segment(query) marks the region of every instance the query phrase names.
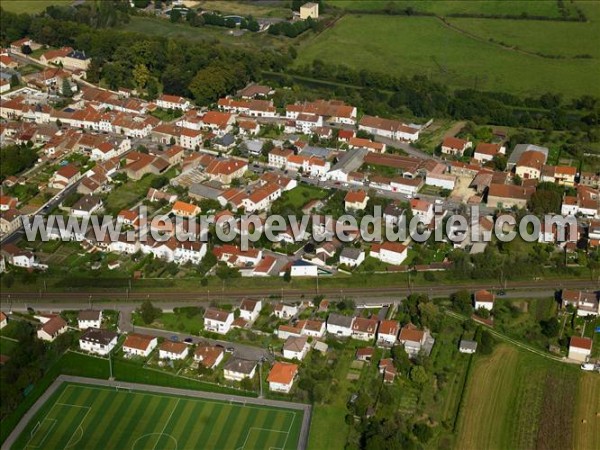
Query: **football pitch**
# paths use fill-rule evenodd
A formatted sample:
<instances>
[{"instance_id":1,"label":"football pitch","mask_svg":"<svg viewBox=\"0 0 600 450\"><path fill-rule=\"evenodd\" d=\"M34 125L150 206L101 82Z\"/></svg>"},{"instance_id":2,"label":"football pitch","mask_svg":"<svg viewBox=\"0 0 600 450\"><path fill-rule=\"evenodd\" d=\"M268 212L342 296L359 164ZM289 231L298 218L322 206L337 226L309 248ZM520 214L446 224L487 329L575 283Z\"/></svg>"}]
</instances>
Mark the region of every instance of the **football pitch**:
<instances>
[{"instance_id":1,"label":"football pitch","mask_svg":"<svg viewBox=\"0 0 600 450\"><path fill-rule=\"evenodd\" d=\"M197 398L182 397L111 387L63 383L28 424L12 448L29 450L42 449L63 449L178 450L191 449L246 450L297 449L303 416L303 412L272 407Z\"/></svg>"}]
</instances>

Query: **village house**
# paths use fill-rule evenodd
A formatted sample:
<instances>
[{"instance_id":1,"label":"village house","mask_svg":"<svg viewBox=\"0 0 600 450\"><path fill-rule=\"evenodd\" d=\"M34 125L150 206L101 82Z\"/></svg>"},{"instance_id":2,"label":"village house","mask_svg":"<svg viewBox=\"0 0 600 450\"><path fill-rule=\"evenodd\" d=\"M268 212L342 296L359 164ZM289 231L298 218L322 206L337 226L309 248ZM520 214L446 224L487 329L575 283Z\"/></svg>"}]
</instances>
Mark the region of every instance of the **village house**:
<instances>
[{"instance_id":1,"label":"village house","mask_svg":"<svg viewBox=\"0 0 600 450\"><path fill-rule=\"evenodd\" d=\"M79 340L79 345L81 350L104 356L113 350L117 343L118 337L117 333L109 330L94 328L88 328L81 336Z\"/></svg>"},{"instance_id":2,"label":"village house","mask_svg":"<svg viewBox=\"0 0 600 450\"><path fill-rule=\"evenodd\" d=\"M1 249L2 255L6 257L6 263L7 263L16 267L27 268L27 269L35 267L37 264L35 257L33 253L28 251L22 250L12 243L4 244Z\"/></svg>"},{"instance_id":3,"label":"village house","mask_svg":"<svg viewBox=\"0 0 600 450\"><path fill-rule=\"evenodd\" d=\"M375 339L378 326L378 320L374 318L370 318L356 317L352 324L352 338L363 341L371 341Z\"/></svg>"},{"instance_id":4,"label":"village house","mask_svg":"<svg viewBox=\"0 0 600 450\"><path fill-rule=\"evenodd\" d=\"M255 266L262 260L262 251L254 248L250 248L247 250L242 250L236 246L228 244L225 244L221 246L213 248L213 253L216 257L218 261L226 262L229 267L242 267Z\"/></svg>"},{"instance_id":5,"label":"village house","mask_svg":"<svg viewBox=\"0 0 600 450\"><path fill-rule=\"evenodd\" d=\"M504 155L506 151L506 148L500 144L480 142L475 149L473 159L481 164L486 163L484 162L492 161L494 157L500 155Z\"/></svg>"},{"instance_id":6,"label":"village house","mask_svg":"<svg viewBox=\"0 0 600 450\"><path fill-rule=\"evenodd\" d=\"M310 348L307 336L289 336L283 346L283 357L286 359L295 359L301 361L306 355Z\"/></svg>"},{"instance_id":7,"label":"village house","mask_svg":"<svg viewBox=\"0 0 600 450\"><path fill-rule=\"evenodd\" d=\"M67 164L56 171L51 178L49 184L50 188L58 189L62 190L76 182L81 176L79 169L73 164Z\"/></svg>"},{"instance_id":8,"label":"village house","mask_svg":"<svg viewBox=\"0 0 600 450\"><path fill-rule=\"evenodd\" d=\"M255 376L257 363L255 361L245 360L234 357L231 357L225 364L223 368L223 374L225 379L231 381L240 381L246 378L252 379Z\"/></svg>"},{"instance_id":9,"label":"village house","mask_svg":"<svg viewBox=\"0 0 600 450\"><path fill-rule=\"evenodd\" d=\"M75 217L89 217L99 210L103 207L103 203L102 198L96 195L90 194L82 197L76 202L71 206L70 211L71 215Z\"/></svg>"},{"instance_id":10,"label":"village house","mask_svg":"<svg viewBox=\"0 0 600 450\"><path fill-rule=\"evenodd\" d=\"M533 151L527 151L522 154L517 163L515 170L515 175L519 176L522 180L535 179L539 179L542 173L542 169L546 161L546 157L543 153L531 150Z\"/></svg>"},{"instance_id":11,"label":"village house","mask_svg":"<svg viewBox=\"0 0 600 450\"><path fill-rule=\"evenodd\" d=\"M487 309L490 312L493 308L495 299L495 295L489 291L485 290L480 290L475 292L473 296L474 302L474 309L477 310L481 308Z\"/></svg>"},{"instance_id":12,"label":"village house","mask_svg":"<svg viewBox=\"0 0 600 450\"><path fill-rule=\"evenodd\" d=\"M340 337L350 337L352 334L352 326L355 318L352 316L347 316L335 313L330 313L327 319L327 333Z\"/></svg>"},{"instance_id":13,"label":"village house","mask_svg":"<svg viewBox=\"0 0 600 450\"><path fill-rule=\"evenodd\" d=\"M440 148L442 154L450 155L453 156L462 157L467 149L472 147L472 142L464 140L459 138L453 137L446 137L443 141Z\"/></svg>"},{"instance_id":14,"label":"village house","mask_svg":"<svg viewBox=\"0 0 600 450\"><path fill-rule=\"evenodd\" d=\"M385 241L383 244L372 244L369 255L370 256L388 264L399 265L407 258L407 248L405 245L398 242Z\"/></svg>"},{"instance_id":15,"label":"village house","mask_svg":"<svg viewBox=\"0 0 600 450\"><path fill-rule=\"evenodd\" d=\"M554 183L559 185L573 187L575 184L575 180L577 173L577 168L570 166L554 166L544 165L542 168L540 179L541 182L547 182Z\"/></svg>"},{"instance_id":16,"label":"village house","mask_svg":"<svg viewBox=\"0 0 600 450\"><path fill-rule=\"evenodd\" d=\"M231 311L226 311L215 308L209 308L205 310L204 319L204 328L208 331L215 332L221 334L227 334L230 330L232 324L234 320L234 315Z\"/></svg>"},{"instance_id":17,"label":"village house","mask_svg":"<svg viewBox=\"0 0 600 450\"><path fill-rule=\"evenodd\" d=\"M418 217L423 224L428 225L431 223L434 217L434 211L433 204L425 200L419 199L410 199L410 207L413 213L413 215Z\"/></svg>"},{"instance_id":18,"label":"village house","mask_svg":"<svg viewBox=\"0 0 600 450\"><path fill-rule=\"evenodd\" d=\"M348 139L348 148L352 149L355 148L364 148L371 152L384 153L386 150L386 145L382 143L375 142L368 139L353 137Z\"/></svg>"},{"instance_id":19,"label":"village house","mask_svg":"<svg viewBox=\"0 0 600 450\"><path fill-rule=\"evenodd\" d=\"M422 349L427 337L427 332L420 330L414 325L410 323L401 328L398 340L404 347L409 357L413 357L417 355Z\"/></svg>"},{"instance_id":20,"label":"village house","mask_svg":"<svg viewBox=\"0 0 600 450\"><path fill-rule=\"evenodd\" d=\"M0 311L0 329L3 329L8 323L8 318L6 314L4 312Z\"/></svg>"},{"instance_id":21,"label":"village house","mask_svg":"<svg viewBox=\"0 0 600 450\"><path fill-rule=\"evenodd\" d=\"M294 304L278 303L273 309L273 313L277 318L282 319L288 319L293 317L298 314L298 306Z\"/></svg>"},{"instance_id":22,"label":"village house","mask_svg":"<svg viewBox=\"0 0 600 450\"><path fill-rule=\"evenodd\" d=\"M394 140L414 142L419 139L420 130L416 128L407 125L397 120L387 119L372 116L364 115L359 122L359 129L367 132L368 133L388 138Z\"/></svg>"},{"instance_id":23,"label":"village house","mask_svg":"<svg viewBox=\"0 0 600 450\"><path fill-rule=\"evenodd\" d=\"M298 322L296 326L302 329L302 335L311 337L316 338L322 338L325 332L326 326L325 322L321 320L313 319L315 320L303 320Z\"/></svg>"},{"instance_id":24,"label":"village house","mask_svg":"<svg viewBox=\"0 0 600 450\"><path fill-rule=\"evenodd\" d=\"M201 213L201 209L199 206L184 202L178 200L173 204L171 212L176 216L185 217L194 217Z\"/></svg>"},{"instance_id":25,"label":"village house","mask_svg":"<svg viewBox=\"0 0 600 450\"><path fill-rule=\"evenodd\" d=\"M15 209L10 209L6 210L0 211L0 235L9 234L15 231L20 228L22 219L21 215L19 211Z\"/></svg>"},{"instance_id":26,"label":"village house","mask_svg":"<svg viewBox=\"0 0 600 450\"><path fill-rule=\"evenodd\" d=\"M365 253L363 249L352 247L344 247L340 253L339 264L344 265L348 267L353 268L357 267L364 262L365 258Z\"/></svg>"},{"instance_id":27,"label":"village house","mask_svg":"<svg viewBox=\"0 0 600 450\"><path fill-rule=\"evenodd\" d=\"M172 109L178 109L184 111L186 111L190 109L192 105L191 105L190 101L182 97L172 95L162 94L156 101L156 105L159 107L167 110Z\"/></svg>"},{"instance_id":28,"label":"village house","mask_svg":"<svg viewBox=\"0 0 600 450\"><path fill-rule=\"evenodd\" d=\"M568 358L574 360L582 362L587 362L592 352L592 346L593 342L592 339L585 337L572 336L570 339L569 346Z\"/></svg>"},{"instance_id":29,"label":"village house","mask_svg":"<svg viewBox=\"0 0 600 450\"><path fill-rule=\"evenodd\" d=\"M344 200L345 204L345 210L349 211L352 210L363 210L366 208L369 197L365 191L348 191L346 195Z\"/></svg>"},{"instance_id":30,"label":"village house","mask_svg":"<svg viewBox=\"0 0 600 450\"><path fill-rule=\"evenodd\" d=\"M37 331L37 337L42 340L50 342L54 341L57 337L67 331L67 322L60 316L56 315L43 323L41 327Z\"/></svg>"},{"instance_id":31,"label":"village house","mask_svg":"<svg viewBox=\"0 0 600 450\"><path fill-rule=\"evenodd\" d=\"M459 344L459 351L460 353L471 354L475 353L477 348L477 343L478 342L469 340L461 339L460 343Z\"/></svg>"},{"instance_id":32,"label":"village house","mask_svg":"<svg viewBox=\"0 0 600 450\"><path fill-rule=\"evenodd\" d=\"M578 316L595 316L600 315L600 302L596 293L597 292L579 291L577 290L563 289L561 295L562 304L560 305L564 308L570 305L575 308L576 308Z\"/></svg>"},{"instance_id":33,"label":"village house","mask_svg":"<svg viewBox=\"0 0 600 450\"><path fill-rule=\"evenodd\" d=\"M129 335L128 335L123 344L122 348L125 355L132 356L148 357L158 344L158 340L157 337L134 333Z\"/></svg>"},{"instance_id":34,"label":"village house","mask_svg":"<svg viewBox=\"0 0 600 450\"><path fill-rule=\"evenodd\" d=\"M381 320L379 324L377 335L377 345L384 346L394 346L397 340L400 327L398 321L394 320Z\"/></svg>"},{"instance_id":35,"label":"village house","mask_svg":"<svg viewBox=\"0 0 600 450\"><path fill-rule=\"evenodd\" d=\"M11 209L15 209L18 205L18 199L16 198L4 195L0 195L0 211L6 211Z\"/></svg>"},{"instance_id":36,"label":"village house","mask_svg":"<svg viewBox=\"0 0 600 450\"><path fill-rule=\"evenodd\" d=\"M394 379L397 374L397 371L391 358L386 358L380 360L378 368L380 372L383 376L384 383L393 383Z\"/></svg>"},{"instance_id":37,"label":"village house","mask_svg":"<svg viewBox=\"0 0 600 450\"><path fill-rule=\"evenodd\" d=\"M189 348L185 343L166 340L159 347L159 359L176 360L184 360L188 356Z\"/></svg>"},{"instance_id":38,"label":"village house","mask_svg":"<svg viewBox=\"0 0 600 450\"><path fill-rule=\"evenodd\" d=\"M526 208L528 201L535 190L535 187L527 187L503 184L496 184L492 183L489 188L487 202L487 206L491 208L508 209L513 207L522 208Z\"/></svg>"},{"instance_id":39,"label":"village house","mask_svg":"<svg viewBox=\"0 0 600 450\"><path fill-rule=\"evenodd\" d=\"M258 317L260 312L262 309L262 300L245 299L241 301L240 310L240 317L245 320L251 323L255 321Z\"/></svg>"},{"instance_id":40,"label":"village house","mask_svg":"<svg viewBox=\"0 0 600 450\"><path fill-rule=\"evenodd\" d=\"M231 184L232 180L237 178L241 178L248 169L247 162L235 159L226 159L222 160L215 160L208 164L208 165L205 169L205 174L212 180L218 181L225 185Z\"/></svg>"},{"instance_id":41,"label":"village house","mask_svg":"<svg viewBox=\"0 0 600 450\"><path fill-rule=\"evenodd\" d=\"M78 328L81 330L86 330L91 327L92 328L101 328L102 320L102 310L86 309L88 310L81 310L78 314Z\"/></svg>"},{"instance_id":42,"label":"village house","mask_svg":"<svg viewBox=\"0 0 600 450\"><path fill-rule=\"evenodd\" d=\"M319 4L314 2L308 2L300 6L300 20L306 20L309 18L314 19L318 19L319 15Z\"/></svg>"},{"instance_id":43,"label":"village house","mask_svg":"<svg viewBox=\"0 0 600 450\"><path fill-rule=\"evenodd\" d=\"M292 387L295 378L298 372L298 365L291 363L276 361L270 371L267 380L269 383L269 390L276 392L289 393Z\"/></svg>"},{"instance_id":44,"label":"village house","mask_svg":"<svg viewBox=\"0 0 600 450\"><path fill-rule=\"evenodd\" d=\"M282 193L282 189L277 185L273 183L267 183L255 189L248 196L241 201L247 213L269 210L274 201L281 197Z\"/></svg>"},{"instance_id":45,"label":"village house","mask_svg":"<svg viewBox=\"0 0 600 450\"><path fill-rule=\"evenodd\" d=\"M224 357L224 351L221 347L211 346L198 346L194 353L194 361L197 362L207 369L213 369L219 365L222 361Z\"/></svg>"}]
</instances>

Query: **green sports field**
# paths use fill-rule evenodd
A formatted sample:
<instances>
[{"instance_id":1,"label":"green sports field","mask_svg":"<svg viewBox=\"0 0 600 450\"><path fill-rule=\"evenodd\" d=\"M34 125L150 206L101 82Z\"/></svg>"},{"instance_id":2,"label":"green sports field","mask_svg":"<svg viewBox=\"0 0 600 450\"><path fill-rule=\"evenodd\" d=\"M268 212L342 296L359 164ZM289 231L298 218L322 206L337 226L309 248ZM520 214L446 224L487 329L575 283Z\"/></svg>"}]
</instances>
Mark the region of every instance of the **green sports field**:
<instances>
[{"instance_id":1,"label":"green sports field","mask_svg":"<svg viewBox=\"0 0 600 450\"><path fill-rule=\"evenodd\" d=\"M105 449L112 448L125 450L226 449L237 450L296 449L304 412L276 408L166 395L104 387L64 383L51 397L25 429L13 447L26 450L41 449Z\"/></svg>"}]
</instances>

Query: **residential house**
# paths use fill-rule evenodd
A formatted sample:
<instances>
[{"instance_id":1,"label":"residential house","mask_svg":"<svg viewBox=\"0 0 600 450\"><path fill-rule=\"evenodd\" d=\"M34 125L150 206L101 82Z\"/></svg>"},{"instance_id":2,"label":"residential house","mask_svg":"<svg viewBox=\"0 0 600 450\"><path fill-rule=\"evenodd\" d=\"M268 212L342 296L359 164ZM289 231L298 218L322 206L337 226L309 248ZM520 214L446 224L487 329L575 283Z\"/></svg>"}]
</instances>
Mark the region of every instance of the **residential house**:
<instances>
[{"instance_id":1,"label":"residential house","mask_svg":"<svg viewBox=\"0 0 600 450\"><path fill-rule=\"evenodd\" d=\"M294 304L278 303L273 309L273 313L277 318L282 319L289 319L297 315L299 311L298 310L298 306Z\"/></svg>"},{"instance_id":2,"label":"residential house","mask_svg":"<svg viewBox=\"0 0 600 450\"><path fill-rule=\"evenodd\" d=\"M81 310L78 314L78 328L81 330L86 330L91 327L92 328L101 328L102 320L102 310L86 309L88 310Z\"/></svg>"},{"instance_id":3,"label":"residential house","mask_svg":"<svg viewBox=\"0 0 600 450\"><path fill-rule=\"evenodd\" d=\"M577 309L577 316L595 316L600 315L600 302L596 292L580 291L577 290L563 289L561 294L562 306L563 308L570 305Z\"/></svg>"},{"instance_id":4,"label":"residential house","mask_svg":"<svg viewBox=\"0 0 600 450\"><path fill-rule=\"evenodd\" d=\"M2 253L6 258L7 263L17 267L28 268L26 269L32 268L36 266L36 262L34 254L28 251L22 250L12 243L8 243L3 245L1 249Z\"/></svg>"},{"instance_id":5,"label":"residential house","mask_svg":"<svg viewBox=\"0 0 600 450\"><path fill-rule=\"evenodd\" d=\"M117 333L109 330L94 328L88 328L81 336L79 340L79 345L81 350L97 354L104 356L113 350L117 343L118 337Z\"/></svg>"},{"instance_id":6,"label":"residential house","mask_svg":"<svg viewBox=\"0 0 600 450\"><path fill-rule=\"evenodd\" d=\"M381 320L379 324L377 335L377 345L384 346L394 346L398 338L399 329L400 329L398 321L394 320Z\"/></svg>"},{"instance_id":7,"label":"residential house","mask_svg":"<svg viewBox=\"0 0 600 450\"><path fill-rule=\"evenodd\" d=\"M283 346L283 357L286 359L291 359L302 360L306 355L310 348L307 336L289 336Z\"/></svg>"},{"instance_id":8,"label":"residential house","mask_svg":"<svg viewBox=\"0 0 600 450\"><path fill-rule=\"evenodd\" d=\"M365 259L365 253L363 249L352 247L344 247L340 254L339 264L344 265L348 267L353 268L360 266Z\"/></svg>"},{"instance_id":9,"label":"residential house","mask_svg":"<svg viewBox=\"0 0 600 450\"><path fill-rule=\"evenodd\" d=\"M489 188L487 202L487 206L493 208L508 209L513 207L522 208L526 208L528 201L535 190L535 187L526 187L513 185L499 184L492 183Z\"/></svg>"},{"instance_id":10,"label":"residential house","mask_svg":"<svg viewBox=\"0 0 600 450\"><path fill-rule=\"evenodd\" d=\"M182 342L178 342L167 340L162 343L159 347L159 359L178 360L184 360L188 356L189 348L186 344Z\"/></svg>"},{"instance_id":11,"label":"residential house","mask_svg":"<svg viewBox=\"0 0 600 450\"><path fill-rule=\"evenodd\" d=\"M15 231L20 228L22 222L22 218L20 212L15 209L7 209L9 210L0 211L0 235L9 234Z\"/></svg>"},{"instance_id":12,"label":"residential house","mask_svg":"<svg viewBox=\"0 0 600 450\"><path fill-rule=\"evenodd\" d=\"M368 347L364 348L358 348L356 351L355 357L357 361L359 361L370 362L373 358L375 352L373 347Z\"/></svg>"},{"instance_id":13,"label":"residential house","mask_svg":"<svg viewBox=\"0 0 600 450\"><path fill-rule=\"evenodd\" d=\"M269 390L276 392L289 393L292 387L295 378L298 372L298 365L291 363L276 361L270 371L267 380L269 383Z\"/></svg>"},{"instance_id":14,"label":"residential house","mask_svg":"<svg viewBox=\"0 0 600 450\"><path fill-rule=\"evenodd\" d=\"M190 109L192 105L191 105L190 101L182 97L172 95L162 94L156 101L156 105L161 108L166 109L178 109L184 111L186 111Z\"/></svg>"},{"instance_id":15,"label":"residential house","mask_svg":"<svg viewBox=\"0 0 600 450\"><path fill-rule=\"evenodd\" d=\"M262 309L262 300L256 300L245 298L247 299L242 300L240 307L240 317L245 320L251 323L255 321L258 317L260 312Z\"/></svg>"},{"instance_id":16,"label":"residential house","mask_svg":"<svg viewBox=\"0 0 600 450\"><path fill-rule=\"evenodd\" d=\"M495 295L489 291L485 290L479 290L474 293L474 309L477 310L481 308L487 309L490 312L493 308L495 299Z\"/></svg>"},{"instance_id":17,"label":"residential house","mask_svg":"<svg viewBox=\"0 0 600 450\"><path fill-rule=\"evenodd\" d=\"M546 161L546 155L540 152L534 151L527 151L522 154L517 163L515 170L515 174L523 180L534 179L539 179L542 173L542 169Z\"/></svg>"},{"instance_id":18,"label":"residential house","mask_svg":"<svg viewBox=\"0 0 600 450\"><path fill-rule=\"evenodd\" d=\"M128 335L123 344L123 351L126 356L135 356L148 357L158 344L158 340L157 337L134 333L129 335Z\"/></svg>"},{"instance_id":19,"label":"residential house","mask_svg":"<svg viewBox=\"0 0 600 450\"><path fill-rule=\"evenodd\" d=\"M589 338L585 337L572 336L570 339L569 346L568 358L574 360L582 362L587 362L590 357L592 352L592 348L593 340Z\"/></svg>"},{"instance_id":20,"label":"residential house","mask_svg":"<svg viewBox=\"0 0 600 450\"><path fill-rule=\"evenodd\" d=\"M8 318L6 314L4 312L0 311L0 329L3 329L8 323Z\"/></svg>"},{"instance_id":21,"label":"residential house","mask_svg":"<svg viewBox=\"0 0 600 450\"><path fill-rule=\"evenodd\" d=\"M296 326L302 329L302 335L303 335L315 338L322 338L325 332L326 326L325 322L321 320L313 319L315 320L303 320L298 322Z\"/></svg>"},{"instance_id":22,"label":"residential house","mask_svg":"<svg viewBox=\"0 0 600 450\"><path fill-rule=\"evenodd\" d=\"M204 326L205 330L222 334L227 334L230 330L232 324L234 320L234 314L230 311L226 311L211 307L211 308L206 309L204 316Z\"/></svg>"},{"instance_id":23,"label":"residential house","mask_svg":"<svg viewBox=\"0 0 600 450\"><path fill-rule=\"evenodd\" d=\"M480 163L484 163L490 161L492 161L495 156L500 155L504 155L506 151L506 148L500 144L480 142L477 146L474 152L473 159Z\"/></svg>"},{"instance_id":24,"label":"residential house","mask_svg":"<svg viewBox=\"0 0 600 450\"><path fill-rule=\"evenodd\" d=\"M421 222L426 225L429 225L432 221L434 217L434 211L433 204L425 200L419 199L410 199L410 205L413 215L418 217Z\"/></svg>"},{"instance_id":25,"label":"residential house","mask_svg":"<svg viewBox=\"0 0 600 450\"><path fill-rule=\"evenodd\" d=\"M378 320L375 318L370 318L356 317L352 324L352 338L364 341L371 341L375 339L378 326Z\"/></svg>"},{"instance_id":26,"label":"residential house","mask_svg":"<svg viewBox=\"0 0 600 450\"><path fill-rule=\"evenodd\" d=\"M365 115L364 114L359 123L359 129L369 133L395 140L414 142L419 139L420 130L411 126L405 124L400 121Z\"/></svg>"},{"instance_id":27,"label":"residential house","mask_svg":"<svg viewBox=\"0 0 600 450\"><path fill-rule=\"evenodd\" d=\"M475 353L477 348L477 343L478 342L469 340L461 339L460 343L459 344L459 351L460 353L471 354Z\"/></svg>"},{"instance_id":28,"label":"residential house","mask_svg":"<svg viewBox=\"0 0 600 450\"><path fill-rule=\"evenodd\" d=\"M73 164L67 164L56 171L51 178L49 182L49 187L56 189L64 189L69 186L76 182L81 176L80 172L78 167Z\"/></svg>"},{"instance_id":29,"label":"residential house","mask_svg":"<svg viewBox=\"0 0 600 450\"><path fill-rule=\"evenodd\" d=\"M427 333L423 330L418 329L417 327L410 323L403 327L400 331L399 337L399 341L404 347L409 357L413 357L417 355L422 349L427 337Z\"/></svg>"},{"instance_id":30,"label":"residential house","mask_svg":"<svg viewBox=\"0 0 600 450\"><path fill-rule=\"evenodd\" d=\"M213 369L219 365L222 361L224 357L224 352L223 348L215 346L198 346L195 351L194 356L194 360L200 364L207 369Z\"/></svg>"},{"instance_id":31,"label":"residential house","mask_svg":"<svg viewBox=\"0 0 600 450\"><path fill-rule=\"evenodd\" d=\"M327 333L340 337L350 337L352 334L352 326L355 318L351 316L347 316L335 313L330 313L327 319Z\"/></svg>"},{"instance_id":32,"label":"residential house","mask_svg":"<svg viewBox=\"0 0 600 450\"><path fill-rule=\"evenodd\" d=\"M393 359L389 358L385 358L380 360L379 365L379 370L383 377L384 383L393 383L394 380L397 374L397 371L394 365Z\"/></svg>"},{"instance_id":33,"label":"residential house","mask_svg":"<svg viewBox=\"0 0 600 450\"><path fill-rule=\"evenodd\" d=\"M171 212L176 216L185 217L191 218L196 216L201 213L201 209L199 206L188 203L178 200L173 204Z\"/></svg>"},{"instance_id":34,"label":"residential house","mask_svg":"<svg viewBox=\"0 0 600 450\"><path fill-rule=\"evenodd\" d=\"M90 194L82 197L76 202L73 205L70 210L72 216L77 217L89 217L99 210L103 207L103 203L102 198L96 195Z\"/></svg>"},{"instance_id":35,"label":"residential house","mask_svg":"<svg viewBox=\"0 0 600 450\"><path fill-rule=\"evenodd\" d=\"M472 147L472 142L462 139L454 137L445 137L441 145L441 153L444 154L453 156L462 157L467 149Z\"/></svg>"},{"instance_id":36,"label":"residential house","mask_svg":"<svg viewBox=\"0 0 600 450\"><path fill-rule=\"evenodd\" d=\"M309 18L314 19L318 19L319 15L319 4L314 2L310 2L300 5L300 20L306 20Z\"/></svg>"},{"instance_id":37,"label":"residential house","mask_svg":"<svg viewBox=\"0 0 600 450\"><path fill-rule=\"evenodd\" d=\"M383 244L372 244L369 255L370 256L388 264L399 265L407 258L407 248L405 245L398 242L385 241Z\"/></svg>"},{"instance_id":38,"label":"residential house","mask_svg":"<svg viewBox=\"0 0 600 450\"><path fill-rule=\"evenodd\" d=\"M345 210L363 210L366 208L369 197L365 191L348 191L346 195L344 200L345 204Z\"/></svg>"},{"instance_id":39,"label":"residential house","mask_svg":"<svg viewBox=\"0 0 600 450\"><path fill-rule=\"evenodd\" d=\"M52 342L60 335L67 331L67 322L63 318L58 315L56 315L44 323L37 331L37 337L42 340Z\"/></svg>"},{"instance_id":40,"label":"residential house","mask_svg":"<svg viewBox=\"0 0 600 450\"><path fill-rule=\"evenodd\" d=\"M252 379L255 375L257 363L254 361L239 359L241 358L231 357L225 364L223 368L224 372L224 379L231 381L240 381L246 378Z\"/></svg>"}]
</instances>

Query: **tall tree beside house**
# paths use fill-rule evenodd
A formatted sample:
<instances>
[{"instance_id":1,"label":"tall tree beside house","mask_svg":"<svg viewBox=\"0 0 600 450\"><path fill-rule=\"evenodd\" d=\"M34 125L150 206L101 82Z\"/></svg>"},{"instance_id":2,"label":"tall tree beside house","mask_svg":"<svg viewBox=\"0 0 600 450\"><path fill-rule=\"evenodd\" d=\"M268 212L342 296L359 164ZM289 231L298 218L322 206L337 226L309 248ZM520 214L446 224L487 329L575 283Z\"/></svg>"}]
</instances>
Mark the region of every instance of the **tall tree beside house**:
<instances>
[{"instance_id":1,"label":"tall tree beside house","mask_svg":"<svg viewBox=\"0 0 600 450\"><path fill-rule=\"evenodd\" d=\"M18 86L19 84L19 77L15 74L13 74L10 79L10 84L11 88L14 88Z\"/></svg>"},{"instance_id":2,"label":"tall tree beside house","mask_svg":"<svg viewBox=\"0 0 600 450\"><path fill-rule=\"evenodd\" d=\"M162 311L158 308L154 307L150 300L145 300L142 304L139 310L141 317L145 324L150 324L156 320L161 315Z\"/></svg>"},{"instance_id":3,"label":"tall tree beside house","mask_svg":"<svg viewBox=\"0 0 600 450\"><path fill-rule=\"evenodd\" d=\"M143 91L146 87L151 76L150 72L146 65L142 64L137 64L132 71L132 75L136 86L138 90Z\"/></svg>"},{"instance_id":4,"label":"tall tree beside house","mask_svg":"<svg viewBox=\"0 0 600 450\"><path fill-rule=\"evenodd\" d=\"M64 78L62 83L61 92L62 90L62 95L69 98L73 96L73 93L70 82L67 78Z\"/></svg>"}]
</instances>

